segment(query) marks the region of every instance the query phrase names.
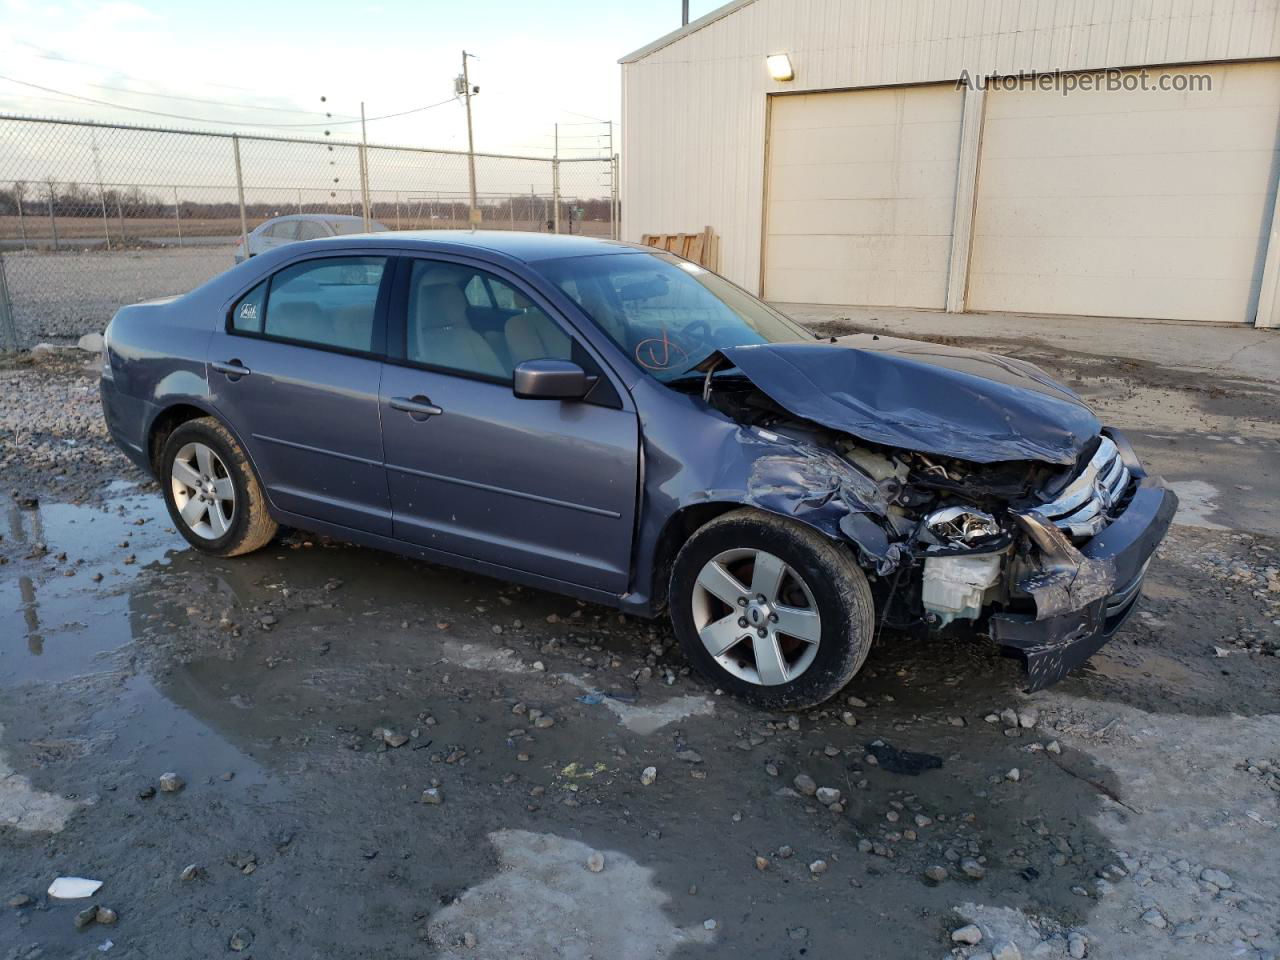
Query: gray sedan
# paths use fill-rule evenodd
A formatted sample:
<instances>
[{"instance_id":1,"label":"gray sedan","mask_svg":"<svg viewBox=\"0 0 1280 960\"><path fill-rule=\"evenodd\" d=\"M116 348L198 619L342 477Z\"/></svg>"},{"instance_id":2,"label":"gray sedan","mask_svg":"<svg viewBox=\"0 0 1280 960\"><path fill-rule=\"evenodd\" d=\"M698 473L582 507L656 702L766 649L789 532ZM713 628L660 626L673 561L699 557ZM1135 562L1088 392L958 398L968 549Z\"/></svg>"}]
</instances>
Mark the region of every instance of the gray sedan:
<instances>
[{"instance_id":1,"label":"gray sedan","mask_svg":"<svg viewBox=\"0 0 1280 960\"><path fill-rule=\"evenodd\" d=\"M667 613L689 660L712 684L768 708L801 708L830 698L856 674L884 629L977 631L1024 659L1032 689L1056 681L1110 638L1135 607L1148 561L1169 525L1177 500L1158 478L1147 475L1124 436L1103 427L1078 396L1029 363L974 351L869 335L821 339L717 275L665 252L611 241L517 233L429 232L337 237L267 251L180 298L122 308L108 327L101 396L110 433L131 458L159 479L175 526L190 543L211 555L234 556L262 548L283 524L570 595L646 617Z\"/></svg>"},{"instance_id":2,"label":"gray sedan","mask_svg":"<svg viewBox=\"0 0 1280 960\"><path fill-rule=\"evenodd\" d=\"M245 241L237 244L234 253L234 259L237 263L285 245L302 241L369 232L386 232L389 228L377 221L371 221L369 231L365 230L363 217L331 214L296 214L276 217L265 221L247 235L247 252Z\"/></svg>"}]
</instances>

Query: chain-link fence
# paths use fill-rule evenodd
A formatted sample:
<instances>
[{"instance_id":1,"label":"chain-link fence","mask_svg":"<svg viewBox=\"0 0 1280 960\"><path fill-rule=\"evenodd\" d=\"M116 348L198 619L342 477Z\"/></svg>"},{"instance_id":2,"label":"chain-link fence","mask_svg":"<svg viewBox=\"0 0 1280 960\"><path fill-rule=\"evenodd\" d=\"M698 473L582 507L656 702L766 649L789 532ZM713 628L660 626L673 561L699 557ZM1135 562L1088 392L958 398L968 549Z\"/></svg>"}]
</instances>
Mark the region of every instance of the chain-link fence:
<instances>
[{"instance_id":1,"label":"chain-link fence","mask_svg":"<svg viewBox=\"0 0 1280 960\"><path fill-rule=\"evenodd\" d=\"M246 235L269 219L289 214L348 215L394 230L466 228L473 223L480 228L617 236L617 158L541 158L479 153L475 155L475 215L472 211L467 153L358 143L251 136L28 118L0 114L0 349L26 348L39 341L66 341L103 328L119 305L184 292L230 266Z\"/></svg>"}]
</instances>

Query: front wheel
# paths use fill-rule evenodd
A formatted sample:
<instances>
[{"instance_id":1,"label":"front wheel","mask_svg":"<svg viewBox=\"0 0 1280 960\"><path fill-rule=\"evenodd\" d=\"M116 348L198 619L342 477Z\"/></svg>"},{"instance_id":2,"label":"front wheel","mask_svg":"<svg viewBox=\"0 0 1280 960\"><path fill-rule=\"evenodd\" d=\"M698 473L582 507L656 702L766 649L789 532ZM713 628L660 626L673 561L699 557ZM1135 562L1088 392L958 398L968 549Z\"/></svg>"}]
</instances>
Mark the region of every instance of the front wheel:
<instances>
[{"instance_id":1,"label":"front wheel","mask_svg":"<svg viewBox=\"0 0 1280 960\"><path fill-rule=\"evenodd\" d=\"M179 531L192 545L205 552L226 557L241 555L261 548L276 535L278 528L268 513L264 493L242 449L231 433L217 419L206 417L183 423L168 437L161 452L159 476L171 518Z\"/></svg>"},{"instance_id":2,"label":"front wheel","mask_svg":"<svg viewBox=\"0 0 1280 960\"><path fill-rule=\"evenodd\" d=\"M680 550L672 572L669 603L673 627L690 662L708 681L747 701L773 710L812 707L832 697L847 684L865 662L874 634L874 605L867 579L850 554L805 525L757 510L743 509L723 515L700 528Z\"/></svg>"}]
</instances>

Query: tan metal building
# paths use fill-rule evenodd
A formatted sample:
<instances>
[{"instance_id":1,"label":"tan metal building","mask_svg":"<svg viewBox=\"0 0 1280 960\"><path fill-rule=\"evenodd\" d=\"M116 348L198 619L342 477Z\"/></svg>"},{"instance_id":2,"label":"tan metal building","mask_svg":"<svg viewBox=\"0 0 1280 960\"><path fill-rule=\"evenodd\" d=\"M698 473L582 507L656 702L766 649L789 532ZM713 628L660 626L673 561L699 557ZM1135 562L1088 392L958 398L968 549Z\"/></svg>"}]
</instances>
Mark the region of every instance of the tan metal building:
<instances>
[{"instance_id":1,"label":"tan metal building","mask_svg":"<svg viewBox=\"0 0 1280 960\"><path fill-rule=\"evenodd\" d=\"M1197 320L1280 326L1280 227L1275 206L1280 151L1280 0L737 0L623 58L623 237L692 231L710 225L720 237L720 272L774 301Z\"/></svg>"}]
</instances>

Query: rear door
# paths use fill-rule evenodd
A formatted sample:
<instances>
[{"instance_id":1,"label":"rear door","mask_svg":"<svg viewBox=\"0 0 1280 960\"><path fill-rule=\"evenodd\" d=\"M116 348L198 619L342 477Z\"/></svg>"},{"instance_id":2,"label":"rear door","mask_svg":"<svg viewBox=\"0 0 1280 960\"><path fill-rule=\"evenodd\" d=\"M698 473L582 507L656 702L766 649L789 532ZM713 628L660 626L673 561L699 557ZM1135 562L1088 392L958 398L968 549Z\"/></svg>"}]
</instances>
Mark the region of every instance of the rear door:
<instances>
[{"instance_id":1,"label":"rear door","mask_svg":"<svg viewBox=\"0 0 1280 960\"><path fill-rule=\"evenodd\" d=\"M548 304L512 274L468 261L404 259L389 323L390 340L381 393L383 431L396 537L425 546L586 587L621 593L628 584L638 476L638 424L630 399ZM570 358L601 379L585 401L517 399L512 390L513 364L542 357Z\"/></svg>"},{"instance_id":2,"label":"rear door","mask_svg":"<svg viewBox=\"0 0 1280 960\"><path fill-rule=\"evenodd\" d=\"M240 298L231 308L225 324L210 341L208 378L216 407L246 445L271 500L279 509L346 527L389 536L392 532L390 506L384 471L378 405L387 302L392 271L385 256L330 256L305 259L289 264Z\"/></svg>"}]
</instances>

